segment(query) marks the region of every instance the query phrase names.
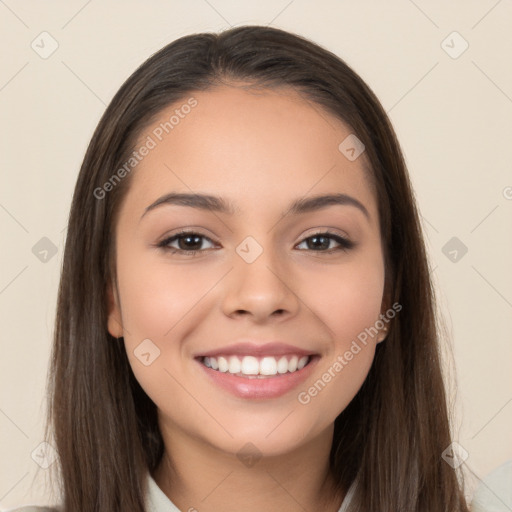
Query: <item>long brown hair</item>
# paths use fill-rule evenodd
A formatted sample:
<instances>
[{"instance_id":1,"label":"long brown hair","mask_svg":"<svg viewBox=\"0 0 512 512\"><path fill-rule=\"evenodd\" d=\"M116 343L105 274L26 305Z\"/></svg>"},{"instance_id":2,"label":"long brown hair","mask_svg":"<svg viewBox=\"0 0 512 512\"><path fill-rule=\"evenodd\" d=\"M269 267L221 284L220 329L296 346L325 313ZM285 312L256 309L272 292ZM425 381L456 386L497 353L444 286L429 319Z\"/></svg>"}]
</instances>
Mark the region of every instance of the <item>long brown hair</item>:
<instances>
[{"instance_id":1,"label":"long brown hair","mask_svg":"<svg viewBox=\"0 0 512 512\"><path fill-rule=\"evenodd\" d=\"M440 346L433 291L419 217L401 149L389 120L376 96L356 73L338 56L298 35L270 27L242 26L219 33L190 34L169 44L145 61L122 85L99 122L83 160L72 201L58 299L55 336L48 379L48 421L45 432L47 441L57 448L64 512L144 512L145 473L154 471L160 462L165 448L158 425L156 407L137 382L131 370L122 341L114 339L107 330L107 285L115 281L115 219L131 180L129 174L104 193L97 193L119 168L127 161L141 132L165 107L183 100L196 91L209 89L220 83L243 82L261 87L291 87L315 107L320 107L346 123L363 143L376 192L386 263L386 283L391 303L398 302L403 310L394 320L386 341L377 345L374 361L365 382L350 404L336 419L330 461L338 486L346 491L357 476L359 482L349 510L356 512L467 512L460 475L440 456L451 442L447 395L441 369Z\"/></svg>"}]
</instances>

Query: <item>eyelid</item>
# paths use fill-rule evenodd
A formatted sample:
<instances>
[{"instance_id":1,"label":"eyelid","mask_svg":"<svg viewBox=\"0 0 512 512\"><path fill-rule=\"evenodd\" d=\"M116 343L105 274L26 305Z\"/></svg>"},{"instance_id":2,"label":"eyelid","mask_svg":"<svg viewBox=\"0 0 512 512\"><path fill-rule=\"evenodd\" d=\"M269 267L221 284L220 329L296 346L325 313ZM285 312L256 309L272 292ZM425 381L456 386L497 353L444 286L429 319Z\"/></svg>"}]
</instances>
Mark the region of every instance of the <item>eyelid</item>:
<instances>
[{"instance_id":1,"label":"eyelid","mask_svg":"<svg viewBox=\"0 0 512 512\"><path fill-rule=\"evenodd\" d=\"M312 236L320 234L326 234L335 235L345 240L350 241L350 238L347 233L337 228L323 227L313 228L312 227L312 231L308 231L302 236L301 241Z\"/></svg>"},{"instance_id":2,"label":"eyelid","mask_svg":"<svg viewBox=\"0 0 512 512\"><path fill-rule=\"evenodd\" d=\"M218 240L210 234L206 234L201 228L189 227L191 228L180 228L176 231L171 232L164 235L161 239L156 245L162 244L163 242L167 242L169 239L177 237L181 235L188 235L195 234L205 238L212 242L212 243L219 244Z\"/></svg>"},{"instance_id":3,"label":"eyelid","mask_svg":"<svg viewBox=\"0 0 512 512\"><path fill-rule=\"evenodd\" d=\"M216 249L216 247L213 247L204 249L192 249L188 250L171 247L170 244L175 242L181 238L190 235L194 235L198 236L205 241L211 242L213 246L219 246L219 242L213 237L205 234L201 228L189 227L191 228L180 228L179 230L166 235L158 242L153 246L160 250L169 253L178 257L188 257L193 258L200 257Z\"/></svg>"},{"instance_id":4,"label":"eyelid","mask_svg":"<svg viewBox=\"0 0 512 512\"><path fill-rule=\"evenodd\" d=\"M179 230L167 234L163 236L161 240L157 244L167 241L171 238L176 237L180 235L195 234L202 236L207 239L214 243L219 244L219 242L216 238L209 234L204 233L201 228L189 227L191 228L179 228ZM303 235L298 243L302 242L306 239L316 235L323 234L328 234L337 236L343 239L348 242L351 242L350 238L345 232L341 232L337 230L332 230L335 228L329 228L325 227L323 228L311 228L315 231L311 232L307 232Z\"/></svg>"},{"instance_id":5,"label":"eyelid","mask_svg":"<svg viewBox=\"0 0 512 512\"><path fill-rule=\"evenodd\" d=\"M321 253L328 254L341 250L346 251L355 248L357 244L349 238L347 234L343 232L343 234L338 231L331 228L317 228L314 232L304 235L301 239L296 245L300 245L310 238L321 235L327 235L340 246L337 248L330 249L326 251L308 251L311 252L316 252Z\"/></svg>"},{"instance_id":6,"label":"eyelid","mask_svg":"<svg viewBox=\"0 0 512 512\"><path fill-rule=\"evenodd\" d=\"M204 249L195 249L187 250L170 247L169 244L177 240L182 236L191 235L197 235L201 238L210 242L214 245L220 245L214 238L203 233L202 229L190 227L191 228L181 228L177 231L164 236L163 239L155 244L156 247L175 254L179 254L185 256L194 256L199 253L211 252L212 248ZM338 244L338 246L324 251L319 251L299 249L300 252L305 252L318 253L321 255L331 255L340 251L347 252L358 245L354 242L345 234L341 234L339 231L323 227L325 228L315 228L314 232L305 234L301 237L300 241L295 244L294 248L304 243L309 239L316 236L323 235Z\"/></svg>"}]
</instances>

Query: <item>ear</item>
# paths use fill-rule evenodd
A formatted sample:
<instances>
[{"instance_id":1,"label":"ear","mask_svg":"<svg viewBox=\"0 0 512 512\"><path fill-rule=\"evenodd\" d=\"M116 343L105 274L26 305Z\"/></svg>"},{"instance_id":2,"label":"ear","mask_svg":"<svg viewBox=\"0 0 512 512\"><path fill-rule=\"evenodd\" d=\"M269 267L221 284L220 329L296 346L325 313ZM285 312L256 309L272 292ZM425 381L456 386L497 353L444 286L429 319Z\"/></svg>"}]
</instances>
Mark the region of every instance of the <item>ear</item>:
<instances>
[{"instance_id":1,"label":"ear","mask_svg":"<svg viewBox=\"0 0 512 512\"><path fill-rule=\"evenodd\" d=\"M390 327L386 326L380 330L378 335L377 338L377 344L383 342L387 337L389 328Z\"/></svg>"},{"instance_id":2,"label":"ear","mask_svg":"<svg viewBox=\"0 0 512 512\"><path fill-rule=\"evenodd\" d=\"M107 325L109 333L115 338L119 338L123 336L123 329L121 312L118 298L117 294L117 290L114 291L112 284L112 282L110 282L107 287L108 316L108 320Z\"/></svg>"},{"instance_id":3,"label":"ear","mask_svg":"<svg viewBox=\"0 0 512 512\"><path fill-rule=\"evenodd\" d=\"M386 311L390 308L391 302L389 293L386 291L383 298L381 306L381 315L378 319L385 318L382 321L384 325L382 329L380 329L377 338L377 343L380 343L385 340L388 334L390 327L391 323L389 319L388 319L386 315Z\"/></svg>"}]
</instances>

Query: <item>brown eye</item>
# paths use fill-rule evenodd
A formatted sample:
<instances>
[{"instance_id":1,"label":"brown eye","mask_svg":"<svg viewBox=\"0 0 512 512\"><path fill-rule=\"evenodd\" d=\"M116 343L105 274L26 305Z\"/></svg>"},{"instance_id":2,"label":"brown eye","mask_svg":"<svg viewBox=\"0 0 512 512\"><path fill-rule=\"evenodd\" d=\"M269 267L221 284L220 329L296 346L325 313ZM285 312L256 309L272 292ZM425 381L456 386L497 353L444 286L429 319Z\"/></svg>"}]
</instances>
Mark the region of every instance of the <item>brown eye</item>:
<instances>
[{"instance_id":1,"label":"brown eye","mask_svg":"<svg viewBox=\"0 0 512 512\"><path fill-rule=\"evenodd\" d=\"M165 239L158 244L159 247L172 253L181 253L187 255L192 255L207 249L202 248L203 244L203 239L213 243L208 237L195 232L189 231L191 232L181 232ZM170 246L177 241L177 247Z\"/></svg>"},{"instance_id":2,"label":"brown eye","mask_svg":"<svg viewBox=\"0 0 512 512\"><path fill-rule=\"evenodd\" d=\"M349 240L338 235L327 232L321 232L310 236L304 239L299 245L306 244L308 250L316 252L326 252L330 253L335 251L342 250L346 251L352 248L355 244ZM332 247L332 242L338 244L338 247Z\"/></svg>"}]
</instances>

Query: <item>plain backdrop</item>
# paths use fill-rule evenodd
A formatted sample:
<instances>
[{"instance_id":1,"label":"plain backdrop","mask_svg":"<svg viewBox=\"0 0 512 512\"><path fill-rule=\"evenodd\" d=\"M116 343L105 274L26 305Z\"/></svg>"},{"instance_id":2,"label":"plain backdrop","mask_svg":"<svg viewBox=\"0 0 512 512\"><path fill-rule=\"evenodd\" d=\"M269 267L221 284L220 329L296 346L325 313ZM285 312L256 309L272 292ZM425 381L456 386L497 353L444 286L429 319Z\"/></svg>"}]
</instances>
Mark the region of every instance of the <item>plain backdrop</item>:
<instances>
[{"instance_id":1,"label":"plain backdrop","mask_svg":"<svg viewBox=\"0 0 512 512\"><path fill-rule=\"evenodd\" d=\"M2 49L0 72L0 221L1 231L0 292L1 327L0 462L0 503L2 507L50 502L43 485L52 453L40 446L45 418L45 381L52 338L58 282L71 197L85 149L107 104L126 78L149 56L177 37L196 32L216 31L244 24L268 24L306 36L342 57L373 89L391 118L405 155L422 217L439 304L449 331L442 351L453 358L451 397L454 403L453 437L466 453L463 465L471 494L483 477L512 457L512 171L512 3L504 1L347 1L263 0L244 2L231 0L153 1L0 1L0 40Z\"/></svg>"}]
</instances>

